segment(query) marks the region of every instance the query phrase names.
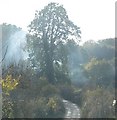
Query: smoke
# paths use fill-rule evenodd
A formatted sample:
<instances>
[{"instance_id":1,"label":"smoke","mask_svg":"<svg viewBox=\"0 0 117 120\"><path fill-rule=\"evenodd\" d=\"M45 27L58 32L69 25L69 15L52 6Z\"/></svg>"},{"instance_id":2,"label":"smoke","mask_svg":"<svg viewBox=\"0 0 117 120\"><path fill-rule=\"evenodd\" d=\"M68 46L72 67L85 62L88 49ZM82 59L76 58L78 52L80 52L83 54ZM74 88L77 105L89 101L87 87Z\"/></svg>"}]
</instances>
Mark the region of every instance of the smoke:
<instances>
[{"instance_id":1,"label":"smoke","mask_svg":"<svg viewBox=\"0 0 117 120\"><path fill-rule=\"evenodd\" d=\"M25 32L21 30L21 31L16 32L13 34L11 34L11 35L7 41L8 41L7 45L8 45L7 53L6 54L3 64L7 65L6 66L10 64L11 63L19 64L17 63L21 60L22 60L26 59L27 55L27 53L22 49L25 47L26 43L26 32Z\"/></svg>"},{"instance_id":2,"label":"smoke","mask_svg":"<svg viewBox=\"0 0 117 120\"><path fill-rule=\"evenodd\" d=\"M83 84L89 80L85 77L85 76L83 72L83 64L85 63L85 59L83 54L84 54L82 50L81 50L79 46L76 51L70 51L68 62L68 70L69 68L71 82L77 84Z\"/></svg>"}]
</instances>

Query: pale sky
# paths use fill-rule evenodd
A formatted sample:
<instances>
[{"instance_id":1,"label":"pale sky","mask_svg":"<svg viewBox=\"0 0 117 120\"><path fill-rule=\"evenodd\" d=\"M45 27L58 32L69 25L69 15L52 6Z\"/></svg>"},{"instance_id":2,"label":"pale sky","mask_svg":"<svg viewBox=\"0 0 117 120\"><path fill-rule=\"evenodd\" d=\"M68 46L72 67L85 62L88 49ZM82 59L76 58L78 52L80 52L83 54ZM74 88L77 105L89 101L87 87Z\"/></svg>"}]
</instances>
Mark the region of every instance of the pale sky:
<instances>
[{"instance_id":1,"label":"pale sky","mask_svg":"<svg viewBox=\"0 0 117 120\"><path fill-rule=\"evenodd\" d=\"M0 24L4 22L11 24L14 24L26 31L27 29L27 27L33 19L34 18L35 10L40 10L46 5L51 2L56 2L62 4L63 6L66 10L68 14L70 20L74 22L77 26L81 28L82 36L81 34L82 38L83 41L88 40L96 40L108 38L114 38L115 36L115 1L117 0L0 0Z\"/></svg>"}]
</instances>

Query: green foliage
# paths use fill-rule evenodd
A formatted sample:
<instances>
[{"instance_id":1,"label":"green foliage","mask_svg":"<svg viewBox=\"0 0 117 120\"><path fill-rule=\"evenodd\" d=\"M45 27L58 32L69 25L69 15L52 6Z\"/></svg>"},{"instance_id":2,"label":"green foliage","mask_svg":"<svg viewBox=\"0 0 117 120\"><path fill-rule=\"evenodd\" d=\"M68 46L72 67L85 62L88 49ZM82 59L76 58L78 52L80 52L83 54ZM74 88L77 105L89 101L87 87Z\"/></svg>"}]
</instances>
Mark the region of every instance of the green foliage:
<instances>
[{"instance_id":1,"label":"green foliage","mask_svg":"<svg viewBox=\"0 0 117 120\"><path fill-rule=\"evenodd\" d=\"M12 118L13 116L13 108L12 110L13 106L13 103L10 98L10 96L9 96L11 91L15 89L16 89L16 88L18 84L18 82L20 78L19 76L17 79L13 79L11 75L7 75L6 78L2 79L1 78L2 90L2 117L5 118Z\"/></svg>"},{"instance_id":2,"label":"green foliage","mask_svg":"<svg viewBox=\"0 0 117 120\"><path fill-rule=\"evenodd\" d=\"M42 97L43 96L47 97L57 94L59 94L59 91L56 87L56 86L49 84L48 85L44 85L41 90Z\"/></svg>"},{"instance_id":3,"label":"green foliage","mask_svg":"<svg viewBox=\"0 0 117 120\"><path fill-rule=\"evenodd\" d=\"M80 33L80 28L73 24L69 19L66 10L60 5L55 3L51 3L46 6L40 11L36 11L35 17L29 26L29 34L27 34L27 48L26 48L29 53L29 61L18 65L11 64L8 68L3 68L3 70L1 82L3 90L3 118L62 118L65 113L65 109L61 99L65 99L77 104L77 105L81 107L82 113L82 117L91 118L111 118L115 117L114 112L114 108L112 104L114 97L114 60L117 58L114 58L114 53L115 49L114 45L115 39L106 39L98 42L90 41L84 43L83 46L78 46L81 32ZM1 24L2 28L3 42L3 56L7 48L9 42L9 38L16 32L22 30L11 24ZM77 85L73 86L70 78L73 78L76 77L76 83L83 80L82 77L86 77L88 80L80 86L79 82L80 90ZM81 71L84 70L82 75L80 79L79 74L80 74L79 70ZM83 64L83 66L79 64Z\"/></svg>"},{"instance_id":4,"label":"green foliage","mask_svg":"<svg viewBox=\"0 0 117 120\"><path fill-rule=\"evenodd\" d=\"M15 79L13 79L11 75L7 75L5 79L1 79L2 89L3 93L7 94L8 96L9 94L9 92L16 88L16 87L18 84L19 78Z\"/></svg>"},{"instance_id":5,"label":"green foliage","mask_svg":"<svg viewBox=\"0 0 117 120\"><path fill-rule=\"evenodd\" d=\"M61 117L64 115L65 110L62 101L61 103L61 99L57 96L54 95L48 98L48 99L45 97L41 97L34 99L24 100L20 101L16 101L14 104L13 111L14 109L14 117L17 118L49 118L49 117L51 118L56 117L54 118Z\"/></svg>"},{"instance_id":6,"label":"green foliage","mask_svg":"<svg viewBox=\"0 0 117 120\"><path fill-rule=\"evenodd\" d=\"M93 90L89 90L85 91L84 98L83 97L84 101L83 101L84 103L82 109L82 111L83 117L88 118L111 118L115 117L115 109L112 105L113 100L115 96L114 95L114 91L108 91L108 89L104 89L96 88L96 89L92 91Z\"/></svg>"},{"instance_id":7,"label":"green foliage","mask_svg":"<svg viewBox=\"0 0 117 120\"><path fill-rule=\"evenodd\" d=\"M94 80L91 82L95 81L96 85L102 87L102 86L106 86L110 84L111 81L111 85L113 85L114 79L114 67L107 61L103 59L104 60L97 60L96 58L92 58L90 62L89 62L85 65L84 66L84 73L86 76L87 77L91 80Z\"/></svg>"},{"instance_id":8,"label":"green foliage","mask_svg":"<svg viewBox=\"0 0 117 120\"><path fill-rule=\"evenodd\" d=\"M65 9L61 6L59 4L53 3L51 3L46 6L40 11L35 13L35 17L34 19L29 26L29 33L27 36L27 46L31 63L32 66L35 67L39 68L45 75L48 79L49 82L53 84L56 82L55 72L53 64L57 62L60 62L62 65L62 72L66 72L67 68L66 64L67 62L67 52L65 48L65 43L66 45L67 41L73 37L76 37L78 40L79 42L80 33L80 29L70 21L67 14Z\"/></svg>"},{"instance_id":9,"label":"green foliage","mask_svg":"<svg viewBox=\"0 0 117 120\"><path fill-rule=\"evenodd\" d=\"M47 116L50 118L62 118L64 116L65 110L63 103L60 97L56 96L53 96L49 98L47 105L49 108L49 113L51 113Z\"/></svg>"},{"instance_id":10,"label":"green foliage","mask_svg":"<svg viewBox=\"0 0 117 120\"><path fill-rule=\"evenodd\" d=\"M88 60L87 58L88 62L91 58L95 57L99 59L104 59L111 60L115 55L115 49L116 51L115 46L115 39L109 38L111 39L105 39L97 41L99 42L92 41L88 41L84 43L82 47L83 47L83 48L86 52L88 56Z\"/></svg>"},{"instance_id":11,"label":"green foliage","mask_svg":"<svg viewBox=\"0 0 117 120\"><path fill-rule=\"evenodd\" d=\"M12 75L7 75L5 78L0 80L1 81L2 89L2 104L3 102L2 107L2 117L5 118L12 118L13 116L13 101L11 101L10 96L9 96L11 91L15 89L16 89L17 86L19 82L20 76L16 79L14 79L13 80Z\"/></svg>"},{"instance_id":12,"label":"green foliage","mask_svg":"<svg viewBox=\"0 0 117 120\"><path fill-rule=\"evenodd\" d=\"M71 85L67 84L65 84L57 86L59 87L60 93L63 98L67 100L71 100L73 97L73 87Z\"/></svg>"},{"instance_id":13,"label":"green foliage","mask_svg":"<svg viewBox=\"0 0 117 120\"><path fill-rule=\"evenodd\" d=\"M4 95L4 100L10 100L12 104L12 106L8 106L5 101L3 105L3 111L4 117L23 118L40 118L44 117L48 118L49 117L60 117L64 115L65 111L62 101L61 97L59 95L59 89L54 85L49 84L47 78L43 76L39 77L39 78L34 74L32 70L28 69L24 69L22 73L21 70L18 74L20 73L21 75L17 88L9 92L9 97L5 96ZM14 66L12 69L14 69L13 71L15 70ZM15 75L14 77L16 77Z\"/></svg>"},{"instance_id":14,"label":"green foliage","mask_svg":"<svg viewBox=\"0 0 117 120\"><path fill-rule=\"evenodd\" d=\"M60 91L60 95L65 99L77 104L79 106L81 106L82 102L82 92L80 88L79 90L79 88L72 85L66 84L62 85L59 85L58 87Z\"/></svg>"},{"instance_id":15,"label":"green foliage","mask_svg":"<svg viewBox=\"0 0 117 120\"><path fill-rule=\"evenodd\" d=\"M13 104L11 100L7 98L9 97L7 96L8 97L4 99L3 97L2 100L2 118L12 118L13 116Z\"/></svg>"}]
</instances>

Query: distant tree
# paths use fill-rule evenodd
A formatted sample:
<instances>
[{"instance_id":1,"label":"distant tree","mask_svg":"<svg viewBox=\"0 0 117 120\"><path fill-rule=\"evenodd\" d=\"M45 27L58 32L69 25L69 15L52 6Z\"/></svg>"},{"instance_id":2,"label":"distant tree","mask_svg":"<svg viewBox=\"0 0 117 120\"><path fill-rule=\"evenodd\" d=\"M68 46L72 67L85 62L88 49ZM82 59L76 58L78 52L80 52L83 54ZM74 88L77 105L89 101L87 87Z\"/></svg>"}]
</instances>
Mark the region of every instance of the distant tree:
<instances>
[{"instance_id":1,"label":"distant tree","mask_svg":"<svg viewBox=\"0 0 117 120\"><path fill-rule=\"evenodd\" d=\"M9 45L10 40L9 42L9 40L11 36L12 35L16 32L21 30L22 29L17 27L17 26L5 23L1 24L0 26L2 29L2 60L0 62L3 62L7 53Z\"/></svg>"},{"instance_id":2,"label":"distant tree","mask_svg":"<svg viewBox=\"0 0 117 120\"><path fill-rule=\"evenodd\" d=\"M99 59L105 59L109 60L113 58L114 56L115 58L115 39L111 38L110 39L106 39L100 40L96 42L91 40L86 42L83 44L83 48L86 52L89 57L88 62L91 58L95 57Z\"/></svg>"},{"instance_id":3,"label":"distant tree","mask_svg":"<svg viewBox=\"0 0 117 120\"><path fill-rule=\"evenodd\" d=\"M79 43L80 39L80 28L73 24L69 19L65 9L60 5L56 3L51 3L46 6L39 12L38 11L35 13L35 17L34 19L29 26L30 30L29 29L29 33L27 36L27 43L29 55L29 61L30 59L32 66L40 69L40 71L43 71L50 83L55 83L56 78L55 77L54 67L55 63L60 63L59 66L61 65L62 67L62 64L65 70L66 68L65 64L67 63L67 52L64 46L67 42L71 39L77 40Z\"/></svg>"},{"instance_id":4,"label":"distant tree","mask_svg":"<svg viewBox=\"0 0 117 120\"><path fill-rule=\"evenodd\" d=\"M84 66L84 74L88 79L92 80L93 84L94 82L96 86L99 87L108 87L110 85L114 87L113 84L114 86L114 78L115 74L114 76L115 71L114 70L114 66L111 65L110 62L103 59L104 60L97 60L96 58L92 58L90 62L89 62L85 65ZM94 85L93 87L95 87Z\"/></svg>"}]
</instances>

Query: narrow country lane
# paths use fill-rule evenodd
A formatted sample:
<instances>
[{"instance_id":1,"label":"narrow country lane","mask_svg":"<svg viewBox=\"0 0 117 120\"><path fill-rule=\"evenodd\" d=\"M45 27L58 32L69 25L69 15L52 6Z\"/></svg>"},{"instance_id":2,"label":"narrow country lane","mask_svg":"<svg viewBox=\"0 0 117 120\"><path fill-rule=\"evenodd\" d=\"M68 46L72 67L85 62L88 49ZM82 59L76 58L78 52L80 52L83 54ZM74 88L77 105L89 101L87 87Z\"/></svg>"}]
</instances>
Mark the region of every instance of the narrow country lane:
<instances>
[{"instance_id":1,"label":"narrow country lane","mask_svg":"<svg viewBox=\"0 0 117 120\"><path fill-rule=\"evenodd\" d=\"M80 118L80 111L77 105L69 101L65 100L63 100L63 102L65 106L66 111L65 118Z\"/></svg>"}]
</instances>

